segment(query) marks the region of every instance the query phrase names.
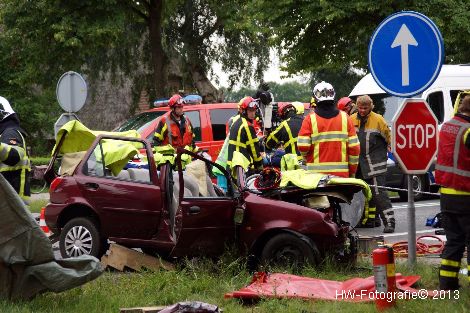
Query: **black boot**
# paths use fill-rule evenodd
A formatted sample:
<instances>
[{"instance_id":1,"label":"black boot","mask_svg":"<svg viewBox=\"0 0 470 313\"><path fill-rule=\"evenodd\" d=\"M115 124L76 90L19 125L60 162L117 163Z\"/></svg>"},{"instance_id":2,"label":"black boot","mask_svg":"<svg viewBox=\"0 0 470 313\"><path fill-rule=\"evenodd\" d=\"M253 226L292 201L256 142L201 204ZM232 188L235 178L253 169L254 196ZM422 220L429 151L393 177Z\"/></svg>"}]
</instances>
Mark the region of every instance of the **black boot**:
<instances>
[{"instance_id":1,"label":"black boot","mask_svg":"<svg viewBox=\"0 0 470 313\"><path fill-rule=\"evenodd\" d=\"M394 233L395 229L395 219L393 218L388 218L385 226L383 232L386 233Z\"/></svg>"},{"instance_id":2,"label":"black boot","mask_svg":"<svg viewBox=\"0 0 470 313\"><path fill-rule=\"evenodd\" d=\"M373 220L368 220L364 223L362 223L362 221L357 224L355 228L374 228L375 226L375 221Z\"/></svg>"}]
</instances>

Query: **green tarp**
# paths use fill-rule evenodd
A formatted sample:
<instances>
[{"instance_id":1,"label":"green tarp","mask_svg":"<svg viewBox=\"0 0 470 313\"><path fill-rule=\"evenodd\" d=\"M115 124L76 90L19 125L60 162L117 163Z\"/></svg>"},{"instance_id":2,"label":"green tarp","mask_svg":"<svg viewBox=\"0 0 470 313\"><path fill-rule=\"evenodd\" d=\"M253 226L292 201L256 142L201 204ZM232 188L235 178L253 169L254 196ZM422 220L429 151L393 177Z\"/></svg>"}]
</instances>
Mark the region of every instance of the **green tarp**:
<instances>
[{"instance_id":1,"label":"green tarp","mask_svg":"<svg viewBox=\"0 0 470 313\"><path fill-rule=\"evenodd\" d=\"M59 292L79 286L98 277L103 271L99 260L91 256L85 256L61 260L55 260L50 240L46 236L16 193L2 175L0 176L0 298L13 300L24 299L31 299L36 295L48 291Z\"/></svg>"}]
</instances>

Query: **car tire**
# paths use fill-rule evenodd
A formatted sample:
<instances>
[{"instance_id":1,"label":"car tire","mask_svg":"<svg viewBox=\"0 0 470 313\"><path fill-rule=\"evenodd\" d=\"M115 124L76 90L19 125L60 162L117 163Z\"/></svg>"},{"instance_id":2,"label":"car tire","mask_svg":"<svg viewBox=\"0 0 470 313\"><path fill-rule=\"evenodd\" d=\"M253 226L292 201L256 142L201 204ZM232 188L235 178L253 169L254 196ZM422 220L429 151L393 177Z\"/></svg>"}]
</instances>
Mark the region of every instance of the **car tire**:
<instances>
[{"instance_id":1,"label":"car tire","mask_svg":"<svg viewBox=\"0 0 470 313\"><path fill-rule=\"evenodd\" d=\"M413 188L415 192L414 197L414 201L419 201L425 198L426 195L421 193L416 193L416 191L424 192L428 192L429 190L429 180L427 175L414 175L412 176L413 182ZM398 193L401 201L407 201L408 199L408 192L406 191L399 191ZM407 177L405 174L403 183L402 188L407 190L408 188Z\"/></svg>"},{"instance_id":2,"label":"car tire","mask_svg":"<svg viewBox=\"0 0 470 313\"><path fill-rule=\"evenodd\" d=\"M82 255L90 255L99 258L103 255L106 244L101 237L95 222L88 218L80 217L69 220L61 231L59 239L59 245L61 254L63 258L76 257Z\"/></svg>"},{"instance_id":3,"label":"car tire","mask_svg":"<svg viewBox=\"0 0 470 313\"><path fill-rule=\"evenodd\" d=\"M315 244L307 238L300 238L299 236L289 233L282 233L271 238L264 247L261 254L261 264L272 267L283 267L300 268L306 265L314 266L318 265L320 254Z\"/></svg>"}]
</instances>

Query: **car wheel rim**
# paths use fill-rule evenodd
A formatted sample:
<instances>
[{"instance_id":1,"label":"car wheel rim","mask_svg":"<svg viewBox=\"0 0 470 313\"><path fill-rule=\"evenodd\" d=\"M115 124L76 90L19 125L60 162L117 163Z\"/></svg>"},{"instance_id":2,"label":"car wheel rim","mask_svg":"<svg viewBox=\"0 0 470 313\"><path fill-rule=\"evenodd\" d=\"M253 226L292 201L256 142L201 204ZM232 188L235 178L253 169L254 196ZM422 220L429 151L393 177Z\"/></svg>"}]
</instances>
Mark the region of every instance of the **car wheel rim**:
<instances>
[{"instance_id":1,"label":"car wheel rim","mask_svg":"<svg viewBox=\"0 0 470 313\"><path fill-rule=\"evenodd\" d=\"M416 192L421 192L422 190L421 181L419 177L417 176L413 176L412 178L412 182L413 190L416 196L418 193Z\"/></svg>"},{"instance_id":2,"label":"car wheel rim","mask_svg":"<svg viewBox=\"0 0 470 313\"><path fill-rule=\"evenodd\" d=\"M93 247L93 239L91 234L89 230L82 226L73 226L67 233L65 237L64 246L67 255L71 257L76 257L82 255L90 255Z\"/></svg>"},{"instance_id":3,"label":"car wheel rim","mask_svg":"<svg viewBox=\"0 0 470 313\"><path fill-rule=\"evenodd\" d=\"M273 258L276 264L281 265L290 265L295 267L296 266L300 264L303 259L303 255L301 251L296 247L290 246L291 245L287 246L284 246L280 248L280 249L276 251Z\"/></svg>"}]
</instances>

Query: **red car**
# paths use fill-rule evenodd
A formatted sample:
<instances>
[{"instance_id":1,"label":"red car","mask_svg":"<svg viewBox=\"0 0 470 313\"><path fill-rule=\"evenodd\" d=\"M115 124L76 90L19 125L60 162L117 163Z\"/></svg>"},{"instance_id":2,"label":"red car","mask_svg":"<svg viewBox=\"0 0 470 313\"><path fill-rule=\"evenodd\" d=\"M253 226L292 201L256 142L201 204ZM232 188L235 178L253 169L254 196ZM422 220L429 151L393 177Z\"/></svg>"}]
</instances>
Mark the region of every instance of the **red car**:
<instances>
[{"instance_id":1,"label":"red car","mask_svg":"<svg viewBox=\"0 0 470 313\"><path fill-rule=\"evenodd\" d=\"M63 258L87 254L99 257L106 251L108 240L130 247L172 258L201 255L214 256L222 254L228 243L235 243L242 255L252 255L265 262L287 262L297 264L306 261L315 265L329 252L348 260L354 260L356 253L356 239L350 233L350 226L342 220L340 203L350 201L355 193L361 191L362 187L354 184L340 186L328 183L330 177L324 176L317 188L308 190L293 186L262 192L250 188L243 178L230 185L226 194L202 175L198 178L189 174L190 165L183 171L180 166L173 166L167 163L157 166L149 142L141 139L100 135L81 158L76 166L68 167L69 173L61 176L53 173L53 165L60 150L59 145L45 175L52 181L50 189L50 200L45 209L46 224L58 239ZM132 143L133 149L141 153L140 157L148 161L148 168L124 168L117 172L110 162L117 161L105 149L109 147L126 147L125 143ZM217 166L223 171L230 182L234 180L223 168L205 159L185 151L205 166ZM175 164L180 164L181 150ZM129 158L133 156L133 152L126 152ZM242 170L237 177L244 177Z\"/></svg>"}]
</instances>

